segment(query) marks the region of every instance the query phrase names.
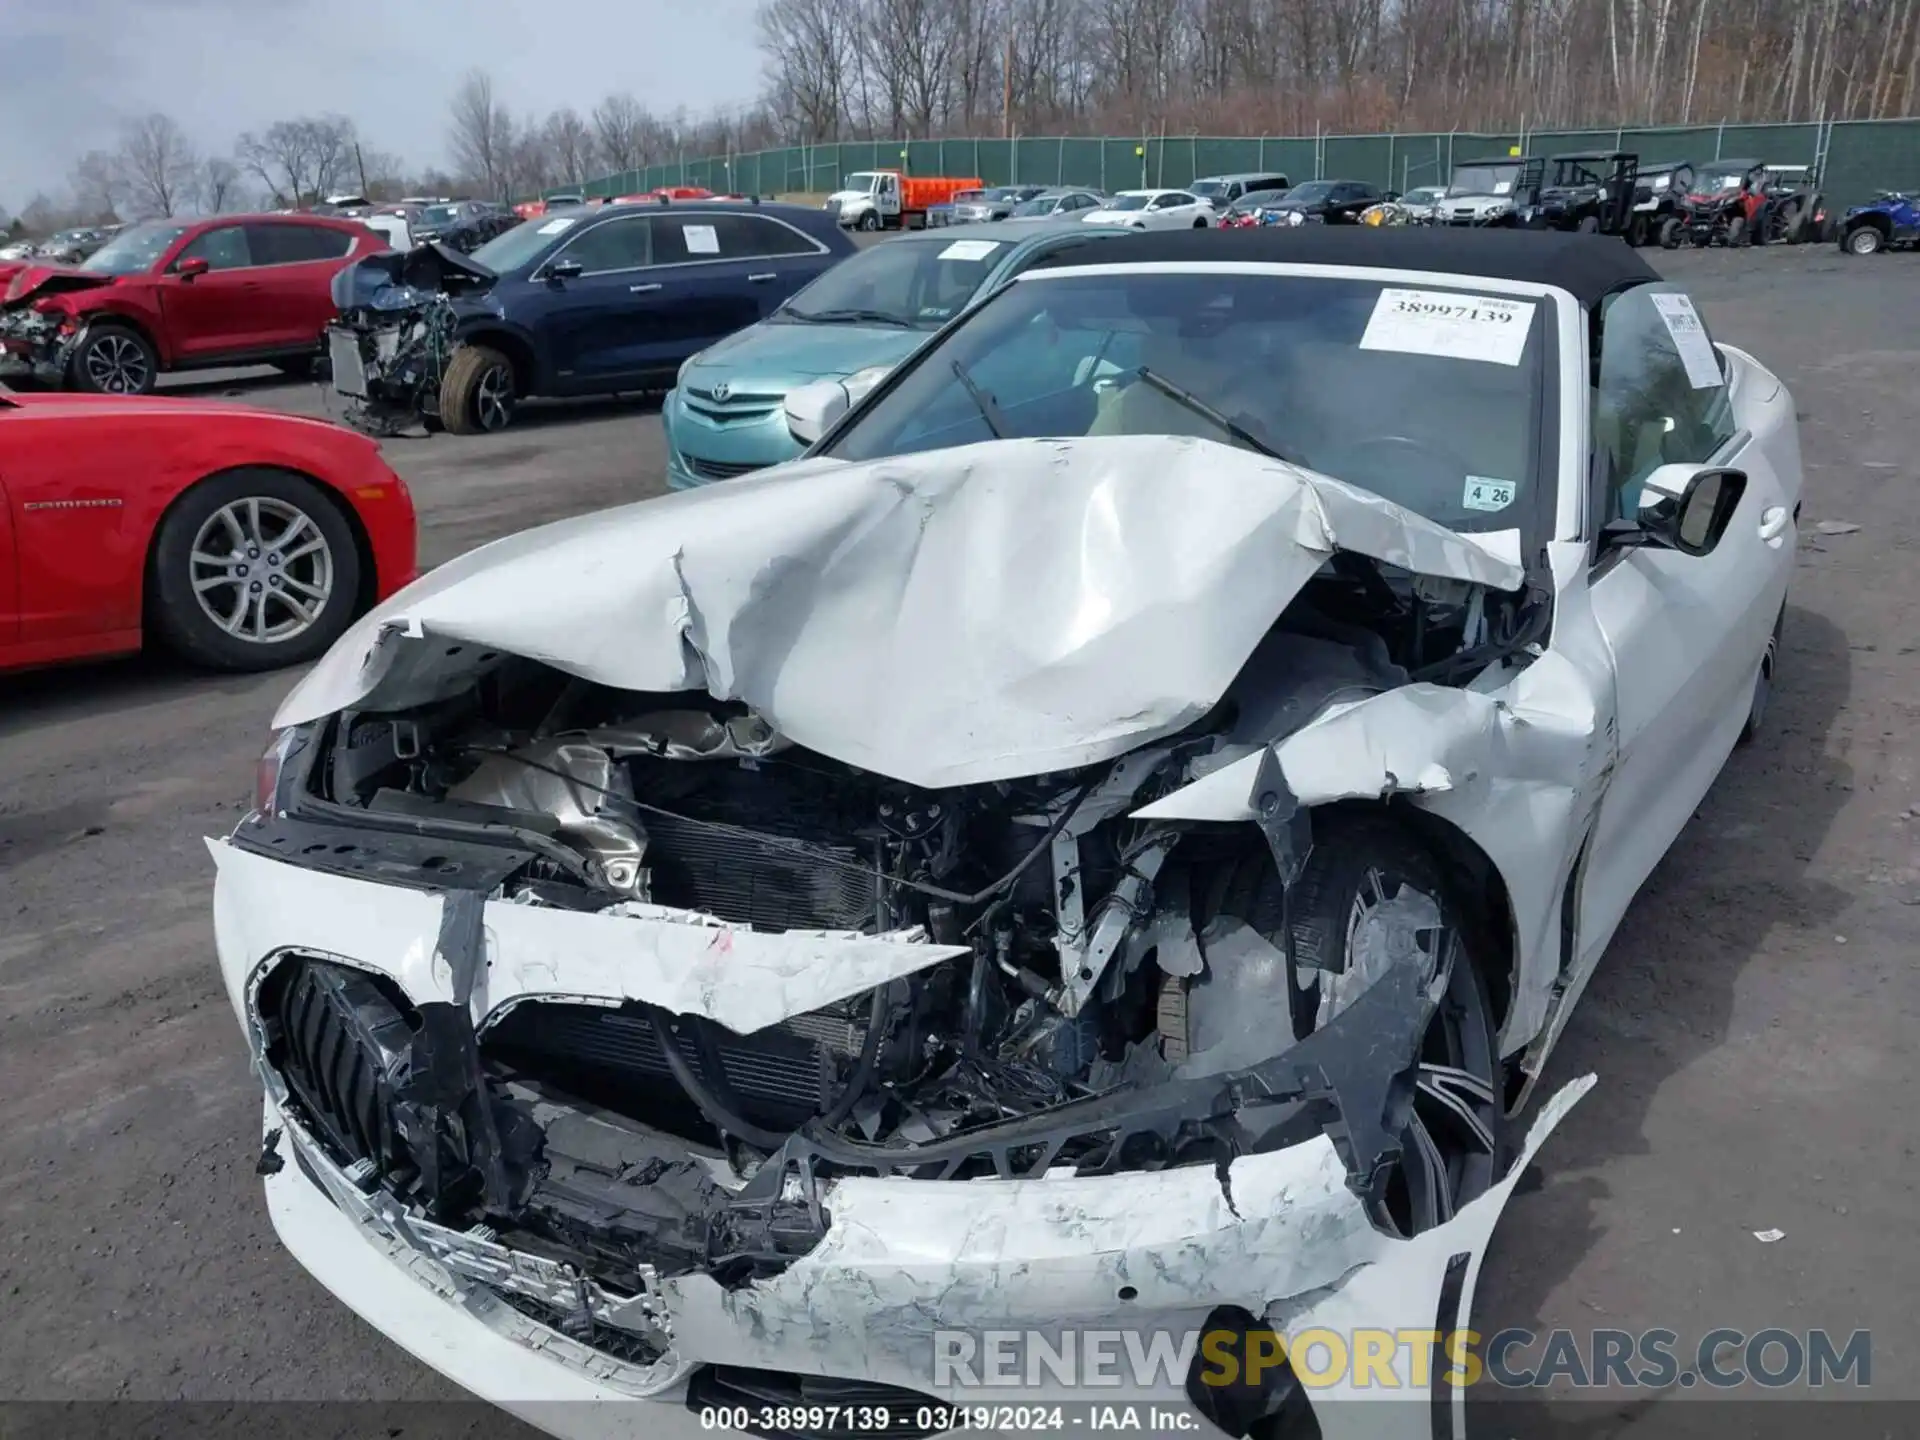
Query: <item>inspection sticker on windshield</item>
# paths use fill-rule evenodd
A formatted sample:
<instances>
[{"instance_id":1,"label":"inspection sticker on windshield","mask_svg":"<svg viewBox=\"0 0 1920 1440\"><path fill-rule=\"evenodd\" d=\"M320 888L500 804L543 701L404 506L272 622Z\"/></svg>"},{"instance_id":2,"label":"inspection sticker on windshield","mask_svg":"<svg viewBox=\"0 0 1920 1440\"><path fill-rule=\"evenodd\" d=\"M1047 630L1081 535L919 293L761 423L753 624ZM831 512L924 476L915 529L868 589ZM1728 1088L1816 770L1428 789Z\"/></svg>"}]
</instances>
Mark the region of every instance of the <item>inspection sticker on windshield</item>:
<instances>
[{"instance_id":1,"label":"inspection sticker on windshield","mask_svg":"<svg viewBox=\"0 0 1920 1440\"><path fill-rule=\"evenodd\" d=\"M1482 476L1467 475L1462 502L1465 508L1478 511L1498 511L1507 508L1514 500L1515 488L1514 483Z\"/></svg>"},{"instance_id":2,"label":"inspection sticker on windshield","mask_svg":"<svg viewBox=\"0 0 1920 1440\"><path fill-rule=\"evenodd\" d=\"M951 243L940 252L937 258L944 260L978 261L984 259L999 247L1000 242L993 240L962 240Z\"/></svg>"},{"instance_id":3,"label":"inspection sticker on windshield","mask_svg":"<svg viewBox=\"0 0 1920 1440\"><path fill-rule=\"evenodd\" d=\"M1465 359L1517 366L1523 353L1535 309L1532 301L1394 288L1382 289L1359 345L1361 349Z\"/></svg>"},{"instance_id":4,"label":"inspection sticker on windshield","mask_svg":"<svg viewBox=\"0 0 1920 1440\"><path fill-rule=\"evenodd\" d=\"M573 226L577 222L572 218L557 218L548 221L539 227L538 233L544 235L552 235L562 233Z\"/></svg>"},{"instance_id":5,"label":"inspection sticker on windshield","mask_svg":"<svg viewBox=\"0 0 1920 1440\"><path fill-rule=\"evenodd\" d=\"M1714 388L1724 383L1716 352L1701 323L1690 297L1683 294L1659 293L1651 297L1681 357L1692 388Z\"/></svg>"},{"instance_id":6,"label":"inspection sticker on windshield","mask_svg":"<svg viewBox=\"0 0 1920 1440\"><path fill-rule=\"evenodd\" d=\"M709 225L684 225L682 229L686 249L689 254L718 254L720 250L716 227Z\"/></svg>"}]
</instances>

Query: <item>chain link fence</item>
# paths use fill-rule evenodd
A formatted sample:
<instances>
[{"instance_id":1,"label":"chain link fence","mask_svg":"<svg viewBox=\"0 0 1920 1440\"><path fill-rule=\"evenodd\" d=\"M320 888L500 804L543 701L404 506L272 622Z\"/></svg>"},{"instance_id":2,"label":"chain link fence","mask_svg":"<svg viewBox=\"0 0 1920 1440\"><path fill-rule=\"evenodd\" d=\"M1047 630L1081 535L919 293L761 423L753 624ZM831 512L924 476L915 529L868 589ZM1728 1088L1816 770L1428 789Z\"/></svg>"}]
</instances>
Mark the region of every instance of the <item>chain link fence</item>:
<instances>
[{"instance_id":1,"label":"chain link fence","mask_svg":"<svg viewBox=\"0 0 1920 1440\"><path fill-rule=\"evenodd\" d=\"M978 177L985 184L1059 184L1106 190L1185 185L1203 175L1243 172L1280 172L1296 182L1316 178L1354 179L1400 190L1444 182L1456 161L1518 153L1543 156L1580 150L1619 149L1637 152L1643 163L1749 158L1776 164L1821 165L1829 204L1842 207L1863 202L1881 188L1920 188L1920 119L1792 124L1719 125L1538 132L1454 132L1392 135L1263 137L1150 136L845 142L684 159L602 177L583 187L590 196L612 196L682 185L765 196L830 193L850 172L897 167L910 174Z\"/></svg>"}]
</instances>

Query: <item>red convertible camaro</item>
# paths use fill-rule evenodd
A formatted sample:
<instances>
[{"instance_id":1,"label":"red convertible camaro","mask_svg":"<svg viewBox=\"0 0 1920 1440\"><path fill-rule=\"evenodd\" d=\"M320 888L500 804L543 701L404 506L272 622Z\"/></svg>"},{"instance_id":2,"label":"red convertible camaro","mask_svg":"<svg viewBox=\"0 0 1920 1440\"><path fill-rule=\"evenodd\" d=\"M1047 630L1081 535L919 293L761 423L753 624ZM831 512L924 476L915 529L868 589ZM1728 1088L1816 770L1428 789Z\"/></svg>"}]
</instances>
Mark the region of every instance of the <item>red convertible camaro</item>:
<instances>
[{"instance_id":1,"label":"red convertible camaro","mask_svg":"<svg viewBox=\"0 0 1920 1440\"><path fill-rule=\"evenodd\" d=\"M61 394L17 394L0 385L0 671L137 650L154 639L199 665L256 671L313 659L358 615L416 574L416 522L410 495L371 440L326 422L198 400Z\"/></svg>"}]
</instances>

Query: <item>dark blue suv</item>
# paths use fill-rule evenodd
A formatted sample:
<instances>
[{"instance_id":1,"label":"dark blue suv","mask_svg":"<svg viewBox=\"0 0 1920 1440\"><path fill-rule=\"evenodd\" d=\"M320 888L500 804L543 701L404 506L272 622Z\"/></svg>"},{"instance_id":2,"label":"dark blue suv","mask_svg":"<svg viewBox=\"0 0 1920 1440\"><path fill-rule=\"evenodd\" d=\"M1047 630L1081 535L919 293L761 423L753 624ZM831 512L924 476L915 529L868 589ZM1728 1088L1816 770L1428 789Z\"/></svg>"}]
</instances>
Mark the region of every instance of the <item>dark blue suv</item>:
<instances>
[{"instance_id":1,"label":"dark blue suv","mask_svg":"<svg viewBox=\"0 0 1920 1440\"><path fill-rule=\"evenodd\" d=\"M478 248L470 258L498 278L462 289L452 300L455 344L438 388L438 419L456 434L498 430L510 422L516 401L529 396L579 396L671 387L680 364L717 340L755 323L856 248L828 212L806 207L746 202L681 202L569 207L526 222Z\"/></svg>"}]
</instances>

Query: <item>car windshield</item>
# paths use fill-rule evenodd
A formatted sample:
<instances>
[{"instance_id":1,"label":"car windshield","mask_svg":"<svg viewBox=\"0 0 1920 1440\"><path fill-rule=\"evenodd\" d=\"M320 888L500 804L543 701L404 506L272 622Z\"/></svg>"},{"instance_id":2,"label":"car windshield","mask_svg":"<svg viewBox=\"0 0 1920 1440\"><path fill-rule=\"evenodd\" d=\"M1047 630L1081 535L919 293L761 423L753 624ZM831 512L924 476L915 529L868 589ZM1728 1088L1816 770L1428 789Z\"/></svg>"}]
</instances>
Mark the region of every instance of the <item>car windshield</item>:
<instances>
[{"instance_id":1,"label":"car windshield","mask_svg":"<svg viewBox=\"0 0 1920 1440\"><path fill-rule=\"evenodd\" d=\"M1113 211L1128 211L1144 209L1154 197L1154 193L1140 193L1138 194L1121 194L1108 201L1103 208Z\"/></svg>"},{"instance_id":2,"label":"car windshield","mask_svg":"<svg viewBox=\"0 0 1920 1440\"><path fill-rule=\"evenodd\" d=\"M1731 170L1727 171L1705 171L1699 175L1694 188L1698 193L1712 193L1738 189L1743 182L1746 174L1745 170Z\"/></svg>"},{"instance_id":3,"label":"car windshield","mask_svg":"<svg viewBox=\"0 0 1920 1440\"><path fill-rule=\"evenodd\" d=\"M1403 196L1403 203L1413 205L1430 204L1442 197L1445 189L1437 186L1425 186L1413 189Z\"/></svg>"},{"instance_id":4,"label":"car windshield","mask_svg":"<svg viewBox=\"0 0 1920 1440\"><path fill-rule=\"evenodd\" d=\"M1042 195L1027 200L1015 206L1011 212L1011 217L1022 217L1043 216L1052 214L1063 197L1059 196Z\"/></svg>"},{"instance_id":5,"label":"car windshield","mask_svg":"<svg viewBox=\"0 0 1920 1440\"><path fill-rule=\"evenodd\" d=\"M1020 187L996 187L988 189L985 193L985 198L995 202L1018 201L1022 199L1026 192Z\"/></svg>"},{"instance_id":6,"label":"car windshield","mask_svg":"<svg viewBox=\"0 0 1920 1440\"><path fill-rule=\"evenodd\" d=\"M1274 204L1288 197L1292 192L1288 190L1276 188L1276 189L1252 191L1242 196L1229 207L1229 214L1246 214Z\"/></svg>"},{"instance_id":7,"label":"car windshield","mask_svg":"<svg viewBox=\"0 0 1920 1440\"><path fill-rule=\"evenodd\" d=\"M1188 187L1191 193L1203 198L1217 198L1223 196L1229 188L1228 182L1219 180L1197 180Z\"/></svg>"},{"instance_id":8,"label":"car windshield","mask_svg":"<svg viewBox=\"0 0 1920 1440\"><path fill-rule=\"evenodd\" d=\"M1305 182L1292 189L1287 196L1289 201L1308 203L1324 201L1330 194L1333 188L1333 182L1325 181Z\"/></svg>"},{"instance_id":9,"label":"car windshield","mask_svg":"<svg viewBox=\"0 0 1920 1440\"><path fill-rule=\"evenodd\" d=\"M558 216L543 216L525 221L475 249L471 258L499 274L515 271L528 264L577 223L578 217Z\"/></svg>"},{"instance_id":10,"label":"car windshield","mask_svg":"<svg viewBox=\"0 0 1920 1440\"><path fill-rule=\"evenodd\" d=\"M1362 487L1457 530L1508 529L1536 483L1549 318L1544 302L1493 295L1456 276L1390 286L1373 279L1200 271L1181 274L1062 274L1024 278L984 304L850 421L827 452L851 462L970 444L992 439L1174 434L1201 437L1269 453Z\"/></svg>"},{"instance_id":11,"label":"car windshield","mask_svg":"<svg viewBox=\"0 0 1920 1440\"><path fill-rule=\"evenodd\" d=\"M420 215L421 224L426 227L447 226L458 222L461 217L461 208L456 205L437 205L424 208Z\"/></svg>"},{"instance_id":12,"label":"car windshield","mask_svg":"<svg viewBox=\"0 0 1920 1440\"><path fill-rule=\"evenodd\" d=\"M798 294L777 313L779 319L796 323L884 325L936 329L965 307L1010 247L1000 240L917 236L891 240L864 250L835 266Z\"/></svg>"},{"instance_id":13,"label":"car windshield","mask_svg":"<svg viewBox=\"0 0 1920 1440\"><path fill-rule=\"evenodd\" d=\"M90 272L121 276L143 273L151 269L189 227L182 224L151 224L131 227L123 231L83 262L81 268Z\"/></svg>"},{"instance_id":14,"label":"car windshield","mask_svg":"<svg viewBox=\"0 0 1920 1440\"><path fill-rule=\"evenodd\" d=\"M1519 166L1461 166L1454 171L1447 192L1451 196L1477 195L1507 195L1511 192L1519 171Z\"/></svg>"}]
</instances>

